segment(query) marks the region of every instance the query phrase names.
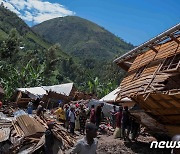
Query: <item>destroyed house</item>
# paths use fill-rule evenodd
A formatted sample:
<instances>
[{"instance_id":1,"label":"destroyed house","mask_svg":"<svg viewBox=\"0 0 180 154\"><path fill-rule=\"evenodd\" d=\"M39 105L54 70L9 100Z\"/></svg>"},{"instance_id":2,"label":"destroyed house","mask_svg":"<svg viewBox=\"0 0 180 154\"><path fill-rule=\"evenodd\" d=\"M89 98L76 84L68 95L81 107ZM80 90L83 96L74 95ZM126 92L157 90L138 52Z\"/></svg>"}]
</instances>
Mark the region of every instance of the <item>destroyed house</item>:
<instances>
[{"instance_id":1,"label":"destroyed house","mask_svg":"<svg viewBox=\"0 0 180 154\"><path fill-rule=\"evenodd\" d=\"M13 97L13 98L17 104L17 105L22 107L27 106L27 105L29 101L33 101L33 102L39 98L40 99L44 101L46 105L51 106L51 105L56 106L58 106L58 100L60 100L64 102L69 102L73 97L76 90L73 83L65 83L67 84L63 84L50 86L32 87L28 88L17 88L15 93ZM52 104L49 102L53 102Z\"/></svg>"},{"instance_id":2,"label":"destroyed house","mask_svg":"<svg viewBox=\"0 0 180 154\"><path fill-rule=\"evenodd\" d=\"M114 61L118 66L127 71L127 76L123 80L120 85L120 89L118 93L117 100L125 97L129 97L134 101L151 117L159 123L164 126L162 131L167 132L167 135L171 137L172 136L180 133L180 24L177 25L146 42L116 59Z\"/></svg>"},{"instance_id":3,"label":"destroyed house","mask_svg":"<svg viewBox=\"0 0 180 154\"><path fill-rule=\"evenodd\" d=\"M130 99L127 97L123 98L120 100L116 100L116 98L118 94L117 93L119 90L119 88L117 88L111 92L99 100L99 101L108 103L109 104L117 105L120 106L124 106L122 107L127 106L130 108L133 107L135 103Z\"/></svg>"}]
</instances>

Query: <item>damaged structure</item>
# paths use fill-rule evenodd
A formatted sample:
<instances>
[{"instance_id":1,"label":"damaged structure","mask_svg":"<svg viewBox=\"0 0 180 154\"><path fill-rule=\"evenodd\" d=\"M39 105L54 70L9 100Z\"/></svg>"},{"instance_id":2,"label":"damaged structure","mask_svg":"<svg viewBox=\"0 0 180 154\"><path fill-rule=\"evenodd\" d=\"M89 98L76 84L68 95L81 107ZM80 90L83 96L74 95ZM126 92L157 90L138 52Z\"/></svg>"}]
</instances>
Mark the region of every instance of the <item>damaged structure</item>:
<instances>
[{"instance_id":1,"label":"damaged structure","mask_svg":"<svg viewBox=\"0 0 180 154\"><path fill-rule=\"evenodd\" d=\"M17 88L15 93L13 97L12 96L12 101L20 107L24 107L27 106L28 102L31 101L35 102L37 105L36 100L40 99L45 102L46 107L51 108L56 107L58 106L58 102L61 101L64 103L67 103L71 101L85 100L93 98L95 96L81 92L78 91L75 87L73 83L68 83L64 84L48 86L33 87L27 88Z\"/></svg>"},{"instance_id":2,"label":"damaged structure","mask_svg":"<svg viewBox=\"0 0 180 154\"><path fill-rule=\"evenodd\" d=\"M123 98L119 100L116 100L116 98L118 94L119 88L117 88L111 92L99 100L99 101L108 103L109 104L117 105L120 106L124 106L122 107L127 106L130 108L134 106L135 104L136 103L127 97Z\"/></svg>"},{"instance_id":3,"label":"damaged structure","mask_svg":"<svg viewBox=\"0 0 180 154\"><path fill-rule=\"evenodd\" d=\"M57 102L58 100L62 100L63 102L67 102L71 100L73 97L76 90L75 91L74 84L72 83L65 83L67 84L63 84L50 86L32 87L28 88L17 88L14 98L13 98L15 102L18 106L25 106L27 105L29 101L33 101L39 99L43 100L47 105L50 105L49 102ZM55 106L58 104L54 104Z\"/></svg>"},{"instance_id":4,"label":"damaged structure","mask_svg":"<svg viewBox=\"0 0 180 154\"><path fill-rule=\"evenodd\" d=\"M114 60L116 64L127 72L127 76L123 80L120 85L116 101L126 97L130 98L140 106L143 110L140 115L138 112L136 116L137 116L142 124L144 119L152 119L144 125L151 125L149 128L153 130L159 129L159 133L161 133L170 137L176 134L180 134L180 24L177 25L166 31L162 33L156 37L146 42L130 51L118 58Z\"/></svg>"},{"instance_id":5,"label":"damaged structure","mask_svg":"<svg viewBox=\"0 0 180 154\"><path fill-rule=\"evenodd\" d=\"M45 142L45 137L44 133L48 127L46 123L52 119L47 118L41 119L38 116L34 115L29 115L24 112L21 110L17 110L15 115L11 115L10 117L0 112L0 154L9 153L15 154L18 153L24 153L28 154L33 153L40 153L40 151L43 151ZM66 150L72 147L76 141L76 138L74 137L65 130L65 128L55 121L54 122L53 133L54 137L54 141L55 143L53 147L53 152L56 153L62 153ZM7 108L5 110L11 111ZM7 114L10 115L11 113Z\"/></svg>"}]
</instances>

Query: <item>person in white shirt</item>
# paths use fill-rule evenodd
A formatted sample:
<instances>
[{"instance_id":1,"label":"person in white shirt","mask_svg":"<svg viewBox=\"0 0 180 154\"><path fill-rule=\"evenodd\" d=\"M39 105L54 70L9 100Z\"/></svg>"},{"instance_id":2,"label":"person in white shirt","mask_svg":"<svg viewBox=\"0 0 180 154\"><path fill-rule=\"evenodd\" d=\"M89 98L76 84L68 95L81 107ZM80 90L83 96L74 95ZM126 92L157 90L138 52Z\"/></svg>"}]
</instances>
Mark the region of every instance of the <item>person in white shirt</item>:
<instances>
[{"instance_id":1,"label":"person in white shirt","mask_svg":"<svg viewBox=\"0 0 180 154\"><path fill-rule=\"evenodd\" d=\"M80 140L79 141L78 140L76 144L72 149L70 153L71 154L96 154L96 153L98 142L96 138L97 136L97 128L95 124L91 123L87 123L86 126L86 136Z\"/></svg>"},{"instance_id":2,"label":"person in white shirt","mask_svg":"<svg viewBox=\"0 0 180 154\"><path fill-rule=\"evenodd\" d=\"M69 113L70 130L70 134L71 132L74 136L75 122L75 114L74 110L75 112L75 107L73 106L72 105Z\"/></svg>"},{"instance_id":3,"label":"person in white shirt","mask_svg":"<svg viewBox=\"0 0 180 154\"><path fill-rule=\"evenodd\" d=\"M180 143L179 145L180 141L180 134L176 134L178 135L173 136L172 141L176 142L178 147L179 147ZM171 150L171 154L180 154L180 148L174 148Z\"/></svg>"}]
</instances>

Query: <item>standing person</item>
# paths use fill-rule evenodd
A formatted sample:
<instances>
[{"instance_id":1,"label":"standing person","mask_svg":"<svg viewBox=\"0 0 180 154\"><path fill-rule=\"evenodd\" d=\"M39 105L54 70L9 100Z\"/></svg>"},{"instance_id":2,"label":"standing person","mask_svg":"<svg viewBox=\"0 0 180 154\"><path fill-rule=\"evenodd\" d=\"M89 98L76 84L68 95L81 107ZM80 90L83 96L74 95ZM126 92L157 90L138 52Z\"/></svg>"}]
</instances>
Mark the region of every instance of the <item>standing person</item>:
<instances>
[{"instance_id":1,"label":"standing person","mask_svg":"<svg viewBox=\"0 0 180 154\"><path fill-rule=\"evenodd\" d=\"M112 117L112 127L115 128L116 126L116 114L117 112L115 104L113 107L113 110L110 112Z\"/></svg>"},{"instance_id":2,"label":"standing person","mask_svg":"<svg viewBox=\"0 0 180 154\"><path fill-rule=\"evenodd\" d=\"M62 107L63 105L63 104L62 100L58 100L58 107Z\"/></svg>"},{"instance_id":3,"label":"standing person","mask_svg":"<svg viewBox=\"0 0 180 154\"><path fill-rule=\"evenodd\" d=\"M79 103L78 106L76 104L75 115L75 130L79 131L80 129L80 125L79 116L80 112L79 107Z\"/></svg>"},{"instance_id":4,"label":"standing person","mask_svg":"<svg viewBox=\"0 0 180 154\"><path fill-rule=\"evenodd\" d=\"M86 112L82 103L80 106L79 123L80 121L80 133L83 134L85 133L85 126L87 118Z\"/></svg>"},{"instance_id":5,"label":"standing person","mask_svg":"<svg viewBox=\"0 0 180 154\"><path fill-rule=\"evenodd\" d=\"M3 104L0 100L0 108L2 108Z\"/></svg>"},{"instance_id":6,"label":"standing person","mask_svg":"<svg viewBox=\"0 0 180 154\"><path fill-rule=\"evenodd\" d=\"M133 117L132 116L130 121L131 123L131 130L132 140L135 140L133 141L137 140L138 135L140 131L140 125L137 120Z\"/></svg>"},{"instance_id":7,"label":"standing person","mask_svg":"<svg viewBox=\"0 0 180 154\"><path fill-rule=\"evenodd\" d=\"M178 134L172 137L172 141L177 142L178 146L179 146L180 138L180 134ZM175 148L175 147L171 150L171 154L180 154L180 148Z\"/></svg>"},{"instance_id":8,"label":"standing person","mask_svg":"<svg viewBox=\"0 0 180 154\"><path fill-rule=\"evenodd\" d=\"M63 108L63 106L61 103L60 107L53 113L57 115L57 120L63 123L64 127L65 125L65 112Z\"/></svg>"},{"instance_id":9,"label":"standing person","mask_svg":"<svg viewBox=\"0 0 180 154\"><path fill-rule=\"evenodd\" d=\"M130 114L128 110L128 106L125 106L124 109L122 119L122 135L124 139L129 139L130 125Z\"/></svg>"},{"instance_id":10,"label":"standing person","mask_svg":"<svg viewBox=\"0 0 180 154\"><path fill-rule=\"evenodd\" d=\"M31 101L28 103L27 110L28 114L32 114L33 107L33 103Z\"/></svg>"},{"instance_id":11,"label":"standing person","mask_svg":"<svg viewBox=\"0 0 180 154\"><path fill-rule=\"evenodd\" d=\"M131 133L131 139L134 141L136 141L140 132L140 125L136 119L136 118L132 116L130 117L131 121L130 119Z\"/></svg>"},{"instance_id":12,"label":"standing person","mask_svg":"<svg viewBox=\"0 0 180 154\"><path fill-rule=\"evenodd\" d=\"M40 101L36 111L36 115L42 118L44 118L44 102L42 101Z\"/></svg>"},{"instance_id":13,"label":"standing person","mask_svg":"<svg viewBox=\"0 0 180 154\"><path fill-rule=\"evenodd\" d=\"M102 102L101 104L97 106L95 114L96 114L96 125L98 129L101 122L103 115L102 109L104 105Z\"/></svg>"},{"instance_id":14,"label":"standing person","mask_svg":"<svg viewBox=\"0 0 180 154\"><path fill-rule=\"evenodd\" d=\"M69 126L69 113L70 109L68 104L65 104L64 110L65 114L65 127L67 130L68 132Z\"/></svg>"},{"instance_id":15,"label":"standing person","mask_svg":"<svg viewBox=\"0 0 180 154\"><path fill-rule=\"evenodd\" d=\"M95 124L96 120L95 110L95 106L93 105L91 106L90 115L90 122Z\"/></svg>"},{"instance_id":16,"label":"standing person","mask_svg":"<svg viewBox=\"0 0 180 154\"><path fill-rule=\"evenodd\" d=\"M39 97L33 102L34 108L37 108L40 102L40 98Z\"/></svg>"},{"instance_id":17,"label":"standing person","mask_svg":"<svg viewBox=\"0 0 180 154\"><path fill-rule=\"evenodd\" d=\"M75 112L74 114L75 107L73 106L71 106L69 114L70 128L70 134L71 132L74 136L75 122Z\"/></svg>"},{"instance_id":18,"label":"standing person","mask_svg":"<svg viewBox=\"0 0 180 154\"><path fill-rule=\"evenodd\" d=\"M121 107L119 107L119 111L115 114L116 118L116 128L114 134L114 138L116 138L120 137L121 138L122 137L121 128L122 112L123 108Z\"/></svg>"},{"instance_id":19,"label":"standing person","mask_svg":"<svg viewBox=\"0 0 180 154\"><path fill-rule=\"evenodd\" d=\"M53 150L54 140L54 136L52 131L54 124L55 123L50 121L48 122L47 123L48 128L45 132L45 142L44 146L45 150L45 154L53 154Z\"/></svg>"},{"instance_id":20,"label":"standing person","mask_svg":"<svg viewBox=\"0 0 180 154\"><path fill-rule=\"evenodd\" d=\"M77 142L77 143L73 148L70 153L71 154L96 154L96 153L98 142L96 138L97 136L97 129L96 125L91 123L87 123L86 126L86 136L80 140L78 141Z\"/></svg>"}]
</instances>

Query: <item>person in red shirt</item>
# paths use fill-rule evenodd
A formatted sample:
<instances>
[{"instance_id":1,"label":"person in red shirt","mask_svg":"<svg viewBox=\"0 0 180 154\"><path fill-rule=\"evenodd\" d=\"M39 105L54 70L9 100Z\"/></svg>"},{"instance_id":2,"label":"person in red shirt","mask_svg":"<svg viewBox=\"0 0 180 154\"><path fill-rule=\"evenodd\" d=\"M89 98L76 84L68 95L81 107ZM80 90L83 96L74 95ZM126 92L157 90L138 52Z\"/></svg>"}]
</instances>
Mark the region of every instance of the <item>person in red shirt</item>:
<instances>
[{"instance_id":1,"label":"person in red shirt","mask_svg":"<svg viewBox=\"0 0 180 154\"><path fill-rule=\"evenodd\" d=\"M122 114L123 108L121 107L119 107L119 111L115 114L116 118L116 128L114 134L114 138L116 138L120 137L121 138L122 137L121 128L121 126Z\"/></svg>"},{"instance_id":2,"label":"person in red shirt","mask_svg":"<svg viewBox=\"0 0 180 154\"><path fill-rule=\"evenodd\" d=\"M3 103L0 101L0 108L2 108Z\"/></svg>"},{"instance_id":3,"label":"person in red shirt","mask_svg":"<svg viewBox=\"0 0 180 154\"><path fill-rule=\"evenodd\" d=\"M95 124L96 120L95 109L94 105L91 106L90 117L90 122L94 124Z\"/></svg>"}]
</instances>

